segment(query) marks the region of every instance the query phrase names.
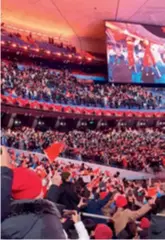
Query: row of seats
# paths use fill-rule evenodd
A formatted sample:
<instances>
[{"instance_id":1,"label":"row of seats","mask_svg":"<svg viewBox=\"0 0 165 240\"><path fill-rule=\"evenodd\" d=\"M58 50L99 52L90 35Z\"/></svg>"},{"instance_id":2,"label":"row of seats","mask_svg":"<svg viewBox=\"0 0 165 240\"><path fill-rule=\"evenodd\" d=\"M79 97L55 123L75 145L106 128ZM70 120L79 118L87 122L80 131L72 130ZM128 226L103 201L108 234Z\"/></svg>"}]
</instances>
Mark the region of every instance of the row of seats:
<instances>
[{"instance_id":1,"label":"row of seats","mask_svg":"<svg viewBox=\"0 0 165 240\"><path fill-rule=\"evenodd\" d=\"M106 84L102 85L89 82L85 85L85 81L81 82L66 71L57 72L46 68L25 67L20 69L17 65L11 62L7 64L4 60L2 63L1 80L1 93L5 95L44 102L63 104L78 106L96 107L105 108L110 108L117 109L115 108L126 109L165 109L165 98L162 92L153 92L153 89L145 88L140 86L130 85L114 85Z\"/></svg>"}]
</instances>

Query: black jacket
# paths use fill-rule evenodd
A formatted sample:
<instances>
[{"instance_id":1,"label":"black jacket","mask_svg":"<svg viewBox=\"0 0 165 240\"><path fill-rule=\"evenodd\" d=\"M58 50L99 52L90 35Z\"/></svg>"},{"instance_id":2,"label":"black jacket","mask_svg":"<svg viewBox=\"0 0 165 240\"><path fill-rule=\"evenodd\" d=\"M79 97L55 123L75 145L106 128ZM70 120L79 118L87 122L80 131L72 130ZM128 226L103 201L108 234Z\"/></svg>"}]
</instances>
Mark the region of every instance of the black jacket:
<instances>
[{"instance_id":1,"label":"black jacket","mask_svg":"<svg viewBox=\"0 0 165 240\"><path fill-rule=\"evenodd\" d=\"M66 206L66 209L73 210L77 209L77 205L78 205L80 199L79 198L76 193L74 189L74 187L73 183L68 182L64 182L60 187L60 194L59 198L58 203Z\"/></svg>"},{"instance_id":2,"label":"black jacket","mask_svg":"<svg viewBox=\"0 0 165 240\"><path fill-rule=\"evenodd\" d=\"M64 208L65 210L65 206L61 204L56 203L59 201L60 195L60 188L57 186L53 184L52 184L47 192L45 199L46 199L56 204L56 206L62 215Z\"/></svg>"},{"instance_id":3,"label":"black jacket","mask_svg":"<svg viewBox=\"0 0 165 240\"><path fill-rule=\"evenodd\" d=\"M165 239L165 216L153 215L152 214L151 221L151 225L149 229L149 239Z\"/></svg>"},{"instance_id":4,"label":"black jacket","mask_svg":"<svg viewBox=\"0 0 165 240\"><path fill-rule=\"evenodd\" d=\"M52 184L48 190L46 195L46 199L48 199L48 200L53 202L56 203L59 201L60 195L60 187L56 186L57 185Z\"/></svg>"},{"instance_id":5,"label":"black jacket","mask_svg":"<svg viewBox=\"0 0 165 240\"><path fill-rule=\"evenodd\" d=\"M55 203L57 203L65 206L65 208L69 210L73 210L77 209L77 205L78 205L80 199L79 198L76 193L74 189L74 185L72 183L68 182L64 182L60 187L53 185L52 184L47 193L46 198L47 199Z\"/></svg>"},{"instance_id":6,"label":"black jacket","mask_svg":"<svg viewBox=\"0 0 165 240\"><path fill-rule=\"evenodd\" d=\"M7 217L10 210L11 195L12 189L13 172L12 170L6 167L1 167L1 222Z\"/></svg>"},{"instance_id":7,"label":"black jacket","mask_svg":"<svg viewBox=\"0 0 165 240\"><path fill-rule=\"evenodd\" d=\"M51 202L47 200L38 199L36 200L23 200L13 201L10 206L10 213L6 219L5 219L1 225L1 235L2 239L65 239L64 231L63 230L62 225L59 219L60 218L60 214L58 210L55 205Z\"/></svg>"}]
</instances>

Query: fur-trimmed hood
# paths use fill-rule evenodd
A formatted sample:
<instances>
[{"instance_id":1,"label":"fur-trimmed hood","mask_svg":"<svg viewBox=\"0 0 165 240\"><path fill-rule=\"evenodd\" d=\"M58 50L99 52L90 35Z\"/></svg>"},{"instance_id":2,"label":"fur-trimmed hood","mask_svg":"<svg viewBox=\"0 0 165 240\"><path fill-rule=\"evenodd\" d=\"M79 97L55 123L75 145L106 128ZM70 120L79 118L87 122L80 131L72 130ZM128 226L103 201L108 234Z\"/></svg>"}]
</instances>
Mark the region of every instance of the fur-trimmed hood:
<instances>
[{"instance_id":1,"label":"fur-trimmed hood","mask_svg":"<svg viewBox=\"0 0 165 240\"><path fill-rule=\"evenodd\" d=\"M65 237L60 219L60 214L55 204L47 200L41 199L35 200L21 200L13 201L11 204L10 212L7 218L2 222L1 227L1 233L2 239L65 239Z\"/></svg>"},{"instance_id":2,"label":"fur-trimmed hood","mask_svg":"<svg viewBox=\"0 0 165 240\"><path fill-rule=\"evenodd\" d=\"M10 212L8 216L8 218L15 216L28 214L32 213L33 214L39 215L46 214L50 214L55 215L60 218L61 217L60 213L55 204L47 200L43 199L37 199L35 200L17 200L12 202L11 205Z\"/></svg>"}]
</instances>

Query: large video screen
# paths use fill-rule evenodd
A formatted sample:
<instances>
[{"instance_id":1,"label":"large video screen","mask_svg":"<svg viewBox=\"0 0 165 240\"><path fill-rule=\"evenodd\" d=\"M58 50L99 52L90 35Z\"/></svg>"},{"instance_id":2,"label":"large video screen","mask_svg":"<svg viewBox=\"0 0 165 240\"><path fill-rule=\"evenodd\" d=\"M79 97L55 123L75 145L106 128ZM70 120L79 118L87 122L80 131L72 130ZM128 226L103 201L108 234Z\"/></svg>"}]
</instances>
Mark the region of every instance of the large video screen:
<instances>
[{"instance_id":1,"label":"large video screen","mask_svg":"<svg viewBox=\"0 0 165 240\"><path fill-rule=\"evenodd\" d=\"M165 27L146 25L134 24L119 22L105 21L106 33L107 55L108 73L109 81L123 83L121 82L136 83L160 83L165 84Z\"/></svg>"}]
</instances>

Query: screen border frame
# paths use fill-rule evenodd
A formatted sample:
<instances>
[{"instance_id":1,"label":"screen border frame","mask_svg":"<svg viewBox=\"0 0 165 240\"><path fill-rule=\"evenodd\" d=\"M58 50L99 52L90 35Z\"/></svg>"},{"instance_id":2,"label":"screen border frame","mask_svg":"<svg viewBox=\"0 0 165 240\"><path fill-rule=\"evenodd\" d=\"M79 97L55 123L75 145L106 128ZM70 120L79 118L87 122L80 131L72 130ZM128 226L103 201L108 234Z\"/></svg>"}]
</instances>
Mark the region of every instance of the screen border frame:
<instances>
[{"instance_id":1,"label":"screen border frame","mask_svg":"<svg viewBox=\"0 0 165 240\"><path fill-rule=\"evenodd\" d=\"M107 50L106 37L106 33L105 35L106 55L107 71L107 82L111 84L128 84L135 85L152 87L156 86L154 87L165 87L165 83L136 83L130 82L132 83L124 82L125 83L121 82L110 82L109 79L108 69L107 54ZM146 23L136 22L128 21L124 20L112 19L105 19L103 20L104 24L104 34L106 30L106 22L108 21L112 22L125 23L139 25L144 25L158 27L165 27L165 23L164 25L158 25Z\"/></svg>"}]
</instances>

